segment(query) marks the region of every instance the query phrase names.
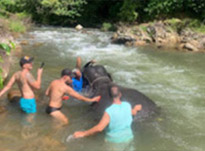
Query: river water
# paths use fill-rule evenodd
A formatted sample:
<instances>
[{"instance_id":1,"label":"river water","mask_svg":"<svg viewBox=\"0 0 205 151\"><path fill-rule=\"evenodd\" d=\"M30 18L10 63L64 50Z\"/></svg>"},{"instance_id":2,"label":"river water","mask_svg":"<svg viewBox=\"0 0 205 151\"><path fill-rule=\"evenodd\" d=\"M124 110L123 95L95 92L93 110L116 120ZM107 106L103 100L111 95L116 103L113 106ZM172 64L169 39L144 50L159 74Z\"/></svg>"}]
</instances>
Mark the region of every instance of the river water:
<instances>
[{"instance_id":1,"label":"river water","mask_svg":"<svg viewBox=\"0 0 205 151\"><path fill-rule=\"evenodd\" d=\"M23 47L23 55L29 55L35 57L33 73L36 77L36 70L40 65L41 61L45 61L45 65L41 90L35 93L39 94L40 101L38 101L38 111L32 124L27 122L26 117L20 110L17 104L8 102L6 98L0 104L7 105L8 112L0 115L0 151L75 151L88 150L92 151L101 150L151 151L205 151L205 99L205 72L204 68L205 64L205 54L201 53L181 52L162 50L157 50L151 47L139 48L126 47L122 45L110 44L110 38L112 33L106 32L102 32L92 29L88 29L84 32L76 31L70 28L62 28L43 27L36 28L18 39L20 40L26 40L30 43ZM126 87L130 87L140 91L152 99L157 105L161 107L160 115L154 119L134 123L133 128L135 138L131 143L117 145L108 143L104 141L104 133L81 139L70 139L67 137L75 131L89 129L96 123L89 115L89 105L79 101L71 99L64 103L62 111L65 115L69 117L69 125L59 129L54 128L52 119L45 112L45 108L48 102L48 98L44 96L44 92L51 81L60 77L60 72L64 67L75 68L75 60L77 56L81 56L84 63L92 59L96 60L98 64L103 64L111 74L115 82ZM16 60L17 64L13 66L12 73L20 68L18 64L18 60Z\"/></svg>"}]
</instances>

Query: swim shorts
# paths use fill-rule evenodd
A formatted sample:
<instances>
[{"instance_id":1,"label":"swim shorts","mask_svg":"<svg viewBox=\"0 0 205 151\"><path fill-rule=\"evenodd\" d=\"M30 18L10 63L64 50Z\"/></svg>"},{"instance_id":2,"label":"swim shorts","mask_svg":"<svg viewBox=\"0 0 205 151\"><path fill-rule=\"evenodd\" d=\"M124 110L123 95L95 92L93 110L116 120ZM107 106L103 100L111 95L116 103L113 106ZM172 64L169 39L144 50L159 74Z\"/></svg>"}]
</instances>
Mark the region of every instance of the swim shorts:
<instances>
[{"instance_id":1,"label":"swim shorts","mask_svg":"<svg viewBox=\"0 0 205 151\"><path fill-rule=\"evenodd\" d=\"M37 109L36 111L36 102L35 98L31 99L29 99L21 98L20 101L20 106L22 110L28 114L32 113L36 113Z\"/></svg>"},{"instance_id":2,"label":"swim shorts","mask_svg":"<svg viewBox=\"0 0 205 151\"><path fill-rule=\"evenodd\" d=\"M49 114L53 112L61 110L61 108L57 108L49 106L47 106L46 111L47 114Z\"/></svg>"}]
</instances>

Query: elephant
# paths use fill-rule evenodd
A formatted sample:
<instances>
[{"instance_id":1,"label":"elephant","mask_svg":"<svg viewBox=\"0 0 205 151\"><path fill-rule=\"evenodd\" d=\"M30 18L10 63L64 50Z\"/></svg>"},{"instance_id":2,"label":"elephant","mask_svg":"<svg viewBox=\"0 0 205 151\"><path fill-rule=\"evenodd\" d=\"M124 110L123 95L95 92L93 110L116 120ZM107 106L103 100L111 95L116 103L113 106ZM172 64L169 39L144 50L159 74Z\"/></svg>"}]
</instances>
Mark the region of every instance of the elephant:
<instances>
[{"instance_id":1,"label":"elephant","mask_svg":"<svg viewBox=\"0 0 205 151\"><path fill-rule=\"evenodd\" d=\"M92 64L83 69L82 74L83 72L83 80L88 81L90 89L88 95L90 97L99 96L100 94L101 98L100 102L96 102L91 105L92 110L93 110L98 117L98 118L102 117L103 113L104 113L106 108L110 106L112 103L112 99L110 95L109 94L109 88L111 84L114 85L113 81L111 76L102 65L94 65ZM115 84L116 85L118 86L122 94L122 99L120 100L129 102L133 108L136 104L140 104L142 105L142 109L137 115L137 119L146 119L150 117L153 117L154 114L158 112L158 108L156 104L150 99L146 96L140 92L134 89L122 87L122 86Z\"/></svg>"}]
</instances>

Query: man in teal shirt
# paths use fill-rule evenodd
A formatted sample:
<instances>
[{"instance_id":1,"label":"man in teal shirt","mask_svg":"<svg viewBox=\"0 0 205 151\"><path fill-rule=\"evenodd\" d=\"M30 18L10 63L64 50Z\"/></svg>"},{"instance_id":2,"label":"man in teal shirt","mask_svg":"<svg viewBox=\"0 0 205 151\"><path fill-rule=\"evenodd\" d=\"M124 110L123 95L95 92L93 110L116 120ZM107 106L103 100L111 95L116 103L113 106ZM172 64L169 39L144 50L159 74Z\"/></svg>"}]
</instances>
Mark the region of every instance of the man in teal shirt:
<instances>
[{"instance_id":1,"label":"man in teal shirt","mask_svg":"<svg viewBox=\"0 0 205 151\"><path fill-rule=\"evenodd\" d=\"M133 120L132 115L136 115L138 111L140 111L142 107L141 105L137 105L132 109L130 104L127 102L121 102L120 98L121 98L122 95L117 86L113 85L110 89L110 93L112 98L113 98L113 104L109 107L106 110L101 120L97 125L90 129L86 131L79 131L74 133L74 137L77 138L88 136L98 132L99 132L103 131L107 126L106 133L106 139L107 141L116 143L127 142L133 139L133 135L131 127L131 124Z\"/></svg>"}]
</instances>

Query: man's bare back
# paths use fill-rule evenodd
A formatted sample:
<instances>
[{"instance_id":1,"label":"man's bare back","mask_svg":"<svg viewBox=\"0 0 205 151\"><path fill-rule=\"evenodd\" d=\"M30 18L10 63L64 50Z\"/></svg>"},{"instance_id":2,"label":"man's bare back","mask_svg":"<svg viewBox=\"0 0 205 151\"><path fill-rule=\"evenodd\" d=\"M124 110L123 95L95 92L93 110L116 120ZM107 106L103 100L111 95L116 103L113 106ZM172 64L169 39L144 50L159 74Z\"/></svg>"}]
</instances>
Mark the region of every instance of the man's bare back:
<instances>
[{"instance_id":1,"label":"man's bare back","mask_svg":"<svg viewBox=\"0 0 205 151\"><path fill-rule=\"evenodd\" d=\"M35 80L29 71L27 72L19 71L15 73L14 76L16 83L17 83L20 90L23 98L27 99L31 99L35 97L34 94L33 90L29 84L30 83L34 82Z\"/></svg>"}]
</instances>

